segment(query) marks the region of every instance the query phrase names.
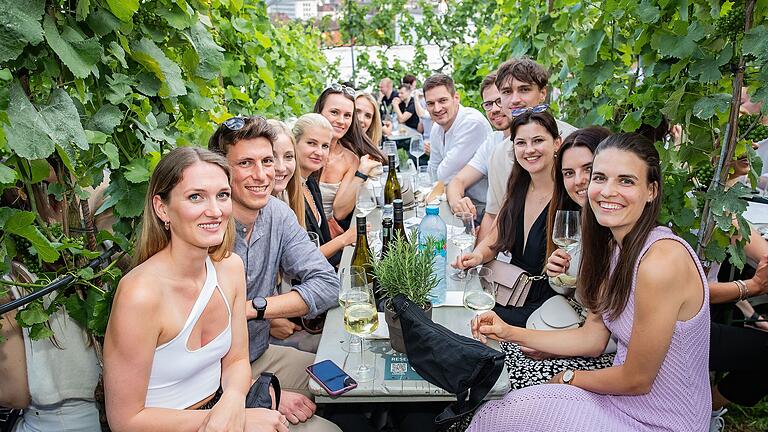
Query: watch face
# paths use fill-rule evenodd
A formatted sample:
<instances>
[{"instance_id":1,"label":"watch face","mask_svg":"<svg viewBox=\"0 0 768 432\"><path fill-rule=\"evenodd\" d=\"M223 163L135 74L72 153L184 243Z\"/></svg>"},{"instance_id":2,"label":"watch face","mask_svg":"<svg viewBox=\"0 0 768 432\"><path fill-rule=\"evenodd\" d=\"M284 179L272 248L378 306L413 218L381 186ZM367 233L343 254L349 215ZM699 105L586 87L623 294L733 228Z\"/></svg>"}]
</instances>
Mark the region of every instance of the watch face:
<instances>
[{"instance_id":1,"label":"watch face","mask_svg":"<svg viewBox=\"0 0 768 432\"><path fill-rule=\"evenodd\" d=\"M257 309L262 309L266 308L267 304L267 302L265 298L261 297L257 297L253 299L253 306Z\"/></svg>"},{"instance_id":2,"label":"watch face","mask_svg":"<svg viewBox=\"0 0 768 432\"><path fill-rule=\"evenodd\" d=\"M574 375L574 371L572 370L566 370L563 375L563 382L568 383L573 379Z\"/></svg>"}]
</instances>

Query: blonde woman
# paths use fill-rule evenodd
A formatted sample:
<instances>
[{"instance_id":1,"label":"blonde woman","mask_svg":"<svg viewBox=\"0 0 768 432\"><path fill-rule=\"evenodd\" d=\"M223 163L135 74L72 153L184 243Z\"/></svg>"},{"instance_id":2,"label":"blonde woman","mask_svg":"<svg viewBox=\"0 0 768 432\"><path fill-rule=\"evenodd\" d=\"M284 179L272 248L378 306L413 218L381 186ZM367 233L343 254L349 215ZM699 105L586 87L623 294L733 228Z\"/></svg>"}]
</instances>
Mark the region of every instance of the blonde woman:
<instances>
[{"instance_id":1,"label":"blonde woman","mask_svg":"<svg viewBox=\"0 0 768 432\"><path fill-rule=\"evenodd\" d=\"M300 175L295 175L297 167L296 156L296 141L293 134L288 126L281 120L270 119L266 122L277 132L277 138L273 144L273 148L275 156L275 170L274 187L271 194L289 205L296 215L299 225L306 229L305 216L305 206Z\"/></svg>"},{"instance_id":2,"label":"blonde woman","mask_svg":"<svg viewBox=\"0 0 768 432\"><path fill-rule=\"evenodd\" d=\"M108 420L113 431L173 430L178 431L288 431L286 418L277 411L265 409L245 409L245 400L251 381L245 313L245 278L243 261L231 252L235 236L232 209L229 167L225 158L203 149L186 147L173 150L160 161L151 177L143 214L142 230L136 249L134 267L119 283L105 337L104 350L104 385Z\"/></svg>"},{"instance_id":3,"label":"blonde woman","mask_svg":"<svg viewBox=\"0 0 768 432\"><path fill-rule=\"evenodd\" d=\"M355 103L356 115L361 128L374 145L379 145L382 141L382 123L377 101L370 93L360 93L356 96Z\"/></svg>"}]
</instances>

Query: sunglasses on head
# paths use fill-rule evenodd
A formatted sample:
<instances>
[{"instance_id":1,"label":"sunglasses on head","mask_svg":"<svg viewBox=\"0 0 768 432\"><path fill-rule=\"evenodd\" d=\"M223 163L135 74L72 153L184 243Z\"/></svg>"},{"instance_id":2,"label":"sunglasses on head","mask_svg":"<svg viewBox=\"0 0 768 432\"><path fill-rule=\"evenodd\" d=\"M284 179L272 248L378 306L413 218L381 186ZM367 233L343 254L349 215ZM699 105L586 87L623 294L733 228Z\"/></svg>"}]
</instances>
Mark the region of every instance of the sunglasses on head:
<instances>
[{"instance_id":1,"label":"sunglasses on head","mask_svg":"<svg viewBox=\"0 0 768 432\"><path fill-rule=\"evenodd\" d=\"M528 112L535 113L540 113L548 110L549 106L546 104L541 104L533 107L519 108L511 110L511 116L514 118L519 116Z\"/></svg>"},{"instance_id":2,"label":"sunglasses on head","mask_svg":"<svg viewBox=\"0 0 768 432\"><path fill-rule=\"evenodd\" d=\"M236 116L228 119L221 123L225 127L232 131L236 131L242 129L246 123L249 119L254 120L260 120L264 122L265 118L261 116L252 116L248 117Z\"/></svg>"},{"instance_id":3,"label":"sunglasses on head","mask_svg":"<svg viewBox=\"0 0 768 432\"><path fill-rule=\"evenodd\" d=\"M346 94L352 97L356 97L356 93L355 89L352 88L347 86L336 83L335 83L331 85L325 90L329 89L333 90L333 91Z\"/></svg>"}]
</instances>

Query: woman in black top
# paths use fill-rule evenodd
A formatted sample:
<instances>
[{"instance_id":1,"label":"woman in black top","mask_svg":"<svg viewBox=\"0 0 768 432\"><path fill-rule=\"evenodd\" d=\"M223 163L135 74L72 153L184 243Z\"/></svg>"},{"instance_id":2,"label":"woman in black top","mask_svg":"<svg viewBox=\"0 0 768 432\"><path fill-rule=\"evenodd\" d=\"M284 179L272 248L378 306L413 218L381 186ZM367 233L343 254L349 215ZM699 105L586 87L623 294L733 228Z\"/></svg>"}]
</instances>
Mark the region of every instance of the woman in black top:
<instances>
[{"instance_id":1,"label":"woman in black top","mask_svg":"<svg viewBox=\"0 0 768 432\"><path fill-rule=\"evenodd\" d=\"M513 145L515 162L507 184L506 196L491 233L470 253L460 257L454 265L460 268L470 268L491 260L501 253L506 253L508 261L532 275L542 275L546 261L547 239L546 233L548 208L554 188L553 166L556 153L561 144L556 121L548 111L536 112L530 109L513 110L513 118L511 138ZM523 306L518 307L496 304L494 310L507 324L524 327L527 319L542 303L555 294L545 278L533 282Z\"/></svg>"},{"instance_id":2,"label":"woman in black top","mask_svg":"<svg viewBox=\"0 0 768 432\"><path fill-rule=\"evenodd\" d=\"M305 203L305 222L307 231L316 233L320 241L320 250L332 265L338 266L343 248L353 243L355 239L355 231L354 226L335 238L331 238L327 220L323 210L323 201L318 181L322 169L327 161L333 130L328 120L320 114L311 113L301 116L297 121L292 130L296 140L298 170L302 178Z\"/></svg>"}]
</instances>

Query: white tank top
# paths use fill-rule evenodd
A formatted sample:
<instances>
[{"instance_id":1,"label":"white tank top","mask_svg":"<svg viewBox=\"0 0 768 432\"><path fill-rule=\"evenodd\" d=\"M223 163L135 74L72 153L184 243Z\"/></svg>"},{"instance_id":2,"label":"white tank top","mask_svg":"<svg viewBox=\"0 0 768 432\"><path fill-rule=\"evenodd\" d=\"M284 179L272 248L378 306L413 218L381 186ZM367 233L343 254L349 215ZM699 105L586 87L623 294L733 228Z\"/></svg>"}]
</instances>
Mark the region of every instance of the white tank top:
<instances>
[{"instance_id":1,"label":"white tank top","mask_svg":"<svg viewBox=\"0 0 768 432\"><path fill-rule=\"evenodd\" d=\"M214 393L219 388L221 379L221 360L229 351L231 344L231 310L222 290L218 285L216 272L210 257L206 257L206 281L180 333L170 341L156 348L153 360L145 403L145 407L184 409L200 401ZM204 346L192 351L187 348L188 337L216 289L220 292L228 310L228 323L225 330Z\"/></svg>"}]
</instances>

